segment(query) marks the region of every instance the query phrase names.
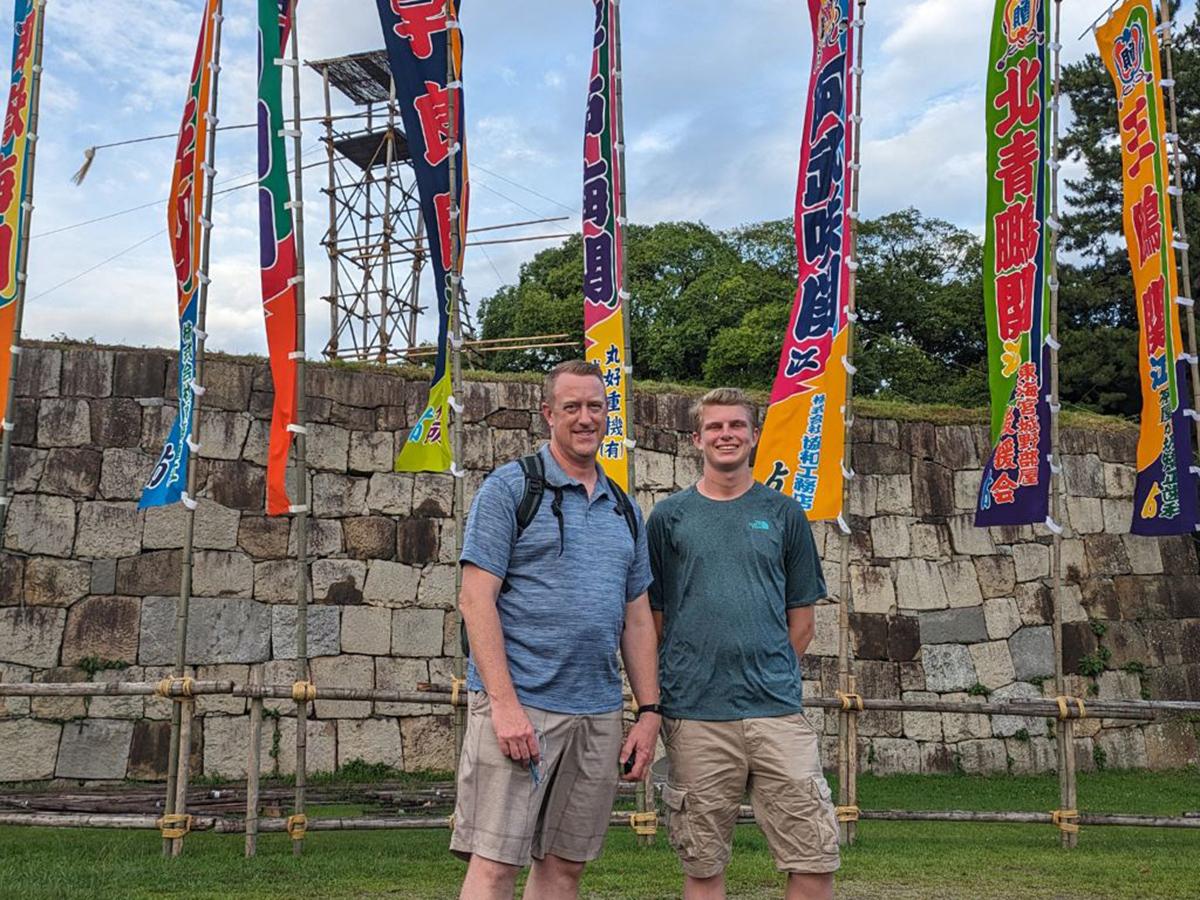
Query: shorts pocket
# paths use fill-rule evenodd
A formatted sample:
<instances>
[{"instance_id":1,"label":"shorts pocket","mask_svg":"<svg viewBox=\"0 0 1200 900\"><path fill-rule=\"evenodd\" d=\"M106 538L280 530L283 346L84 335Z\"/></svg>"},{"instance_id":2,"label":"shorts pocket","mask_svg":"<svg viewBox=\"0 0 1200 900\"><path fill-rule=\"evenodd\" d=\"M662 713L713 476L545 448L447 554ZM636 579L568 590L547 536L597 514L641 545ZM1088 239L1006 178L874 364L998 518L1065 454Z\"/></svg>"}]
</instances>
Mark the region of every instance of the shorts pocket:
<instances>
[{"instance_id":1,"label":"shorts pocket","mask_svg":"<svg viewBox=\"0 0 1200 900\"><path fill-rule=\"evenodd\" d=\"M816 775L811 778L809 788L816 801L816 818L821 845L825 853L835 856L838 852L839 828L833 803L831 790L827 781L823 775Z\"/></svg>"},{"instance_id":2,"label":"shorts pocket","mask_svg":"<svg viewBox=\"0 0 1200 900\"><path fill-rule=\"evenodd\" d=\"M667 813L667 826L669 843L682 858L687 858L693 855L694 843L691 826L688 817L688 793L669 784L663 784L663 798Z\"/></svg>"}]
</instances>

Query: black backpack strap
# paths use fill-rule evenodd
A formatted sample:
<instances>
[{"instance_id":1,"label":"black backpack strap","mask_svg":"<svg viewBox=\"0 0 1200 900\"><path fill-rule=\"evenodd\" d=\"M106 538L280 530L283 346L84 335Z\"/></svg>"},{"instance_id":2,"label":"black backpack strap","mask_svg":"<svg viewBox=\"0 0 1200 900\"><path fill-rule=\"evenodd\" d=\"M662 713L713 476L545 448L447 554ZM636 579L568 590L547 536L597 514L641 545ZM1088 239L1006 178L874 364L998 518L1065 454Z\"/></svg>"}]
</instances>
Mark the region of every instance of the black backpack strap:
<instances>
[{"instance_id":1,"label":"black backpack strap","mask_svg":"<svg viewBox=\"0 0 1200 900\"><path fill-rule=\"evenodd\" d=\"M546 486L544 464L539 454L531 454L523 457L518 461L524 476L524 491L516 511L517 538L518 539L534 518L541 505Z\"/></svg>"},{"instance_id":2,"label":"black backpack strap","mask_svg":"<svg viewBox=\"0 0 1200 900\"><path fill-rule=\"evenodd\" d=\"M616 512L624 517L636 547L639 536L639 526L638 519L631 500L623 489L610 478L608 482L613 493Z\"/></svg>"}]
</instances>

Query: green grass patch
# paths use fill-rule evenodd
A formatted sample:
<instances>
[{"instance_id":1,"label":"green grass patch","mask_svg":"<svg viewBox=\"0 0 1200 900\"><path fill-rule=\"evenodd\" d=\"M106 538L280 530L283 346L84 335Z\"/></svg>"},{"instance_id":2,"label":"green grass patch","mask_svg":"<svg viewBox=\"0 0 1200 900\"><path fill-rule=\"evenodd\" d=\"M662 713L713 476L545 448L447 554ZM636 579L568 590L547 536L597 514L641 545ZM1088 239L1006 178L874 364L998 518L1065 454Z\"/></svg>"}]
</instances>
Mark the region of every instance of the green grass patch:
<instances>
[{"instance_id":1,"label":"green grass patch","mask_svg":"<svg viewBox=\"0 0 1200 900\"><path fill-rule=\"evenodd\" d=\"M100 898L290 898L296 896L454 898L465 867L447 852L447 833L441 830L389 832L310 832L303 857L294 859L286 835L261 835L257 859L244 860L240 836L199 834L189 837L183 858L163 861L156 832L0 828L0 895L18 885L21 898L80 896ZM878 898L1003 898L1026 895L1060 898L1183 898L1196 896L1196 830L1084 827L1076 851L1061 850L1056 830L1048 825L921 823L862 821L856 846L846 849L837 882L839 897L867 900ZM860 806L868 808L1048 811L1057 806L1057 778L1045 777L902 776L860 778ZM582 895L595 898L677 898L681 893L681 871L662 834L652 848L640 848L629 830L611 830L603 857L585 872ZM1194 771L1168 773L1104 772L1079 776L1079 807L1085 811L1178 814L1200 807L1200 776ZM783 883L755 826L738 826L733 861L727 873L730 898L778 898ZM313 807L313 819L372 812L369 805L347 802Z\"/></svg>"}]
</instances>

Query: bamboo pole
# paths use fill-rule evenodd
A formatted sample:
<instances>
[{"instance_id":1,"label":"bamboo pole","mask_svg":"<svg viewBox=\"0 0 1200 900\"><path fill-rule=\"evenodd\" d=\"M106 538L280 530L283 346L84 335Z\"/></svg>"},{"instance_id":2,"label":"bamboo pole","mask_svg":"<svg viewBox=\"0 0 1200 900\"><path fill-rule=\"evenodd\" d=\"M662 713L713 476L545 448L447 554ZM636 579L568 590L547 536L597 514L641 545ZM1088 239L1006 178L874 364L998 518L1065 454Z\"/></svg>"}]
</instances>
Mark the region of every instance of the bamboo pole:
<instances>
[{"instance_id":1,"label":"bamboo pole","mask_svg":"<svg viewBox=\"0 0 1200 900\"><path fill-rule=\"evenodd\" d=\"M44 40L45 0L35 0L38 13L34 41L34 58L30 88L31 98L27 137L28 144L24 191L21 201L21 239L17 256L14 325L6 401L0 428L0 530L0 549L4 546L7 515L11 499L11 487L9 476L15 400L24 310L27 290L28 263L33 206L33 191L38 138L40 97Z\"/></svg>"},{"instance_id":2,"label":"bamboo pole","mask_svg":"<svg viewBox=\"0 0 1200 900\"><path fill-rule=\"evenodd\" d=\"M859 163L861 140L861 80L863 52L863 29L866 0L857 0L857 14L851 26L858 31L855 40L853 126L853 147L850 175L851 206L847 265L849 269L847 302L848 316L847 354L844 360L846 387L844 413L844 445L841 466L844 474L842 508L847 510L852 476L852 449L854 366L854 323L856 319L856 254L859 192ZM852 653L850 637L851 589L849 570L851 547L851 532L845 516L839 513L837 521L840 531L838 638L839 689L845 694L856 694L856 680L852 671ZM839 714L838 806L850 809L857 808L857 708L843 705ZM842 821L839 816L839 842L845 845L855 843L856 824L852 817Z\"/></svg>"},{"instance_id":3,"label":"bamboo pole","mask_svg":"<svg viewBox=\"0 0 1200 900\"><path fill-rule=\"evenodd\" d=\"M187 795L191 758L191 738L194 719L195 705L193 700L189 699L175 704L181 708L180 741L180 751L178 759L178 768L175 813L182 815L187 813ZM172 839L171 855L176 857L181 854L183 847L183 838Z\"/></svg>"},{"instance_id":4,"label":"bamboo pole","mask_svg":"<svg viewBox=\"0 0 1200 900\"><path fill-rule=\"evenodd\" d=\"M424 252L425 228L423 216L418 208L416 219L415 248L413 252L408 299L408 328L406 338L410 345L415 345L417 340L417 330L420 307L420 278L424 263ZM406 359L408 354L405 350Z\"/></svg>"},{"instance_id":5,"label":"bamboo pole","mask_svg":"<svg viewBox=\"0 0 1200 900\"><path fill-rule=\"evenodd\" d=\"M293 700L293 686L280 684L260 685L227 681L188 681L185 695L182 681L167 679L165 688L163 682L0 683L0 697L164 696L173 698L214 695ZM916 711L1043 718L1059 718L1063 712L1056 699L1011 699L994 701L906 700L862 698L863 711L910 712ZM1115 719L1133 721L1153 721L1161 715L1191 716L1200 713L1200 701L1083 700L1084 714L1080 715L1079 698L1065 698L1068 718ZM439 685L422 685L418 691L322 686L316 691L319 699L451 705L452 689ZM839 698L812 697L804 701L811 708L841 709L843 705ZM460 695L456 704L463 707L467 701Z\"/></svg>"},{"instance_id":6,"label":"bamboo pole","mask_svg":"<svg viewBox=\"0 0 1200 900\"><path fill-rule=\"evenodd\" d=\"M620 273L619 293L623 348L623 376L625 399L625 433L624 440L628 494L636 503L635 426L633 395L633 368L630 321L630 298L627 264L628 215L627 206L628 197L624 131L623 59L620 21L621 15L621 0L611 0L614 26L612 38L613 68L613 140L615 147L619 180L618 193L617 227L620 235L618 264ZM643 778L638 784L635 803L638 811L644 813L652 809L654 796L651 772L648 766ZM654 835L638 835L638 845L645 847L654 845Z\"/></svg>"},{"instance_id":7,"label":"bamboo pole","mask_svg":"<svg viewBox=\"0 0 1200 900\"><path fill-rule=\"evenodd\" d=\"M328 172L329 230L326 242L326 249L330 267L330 337L325 350L326 356L332 358L338 356L338 298L340 294L338 271L338 253L336 153L334 143L333 119L331 101L331 91L328 65L322 69L323 91L325 110L324 124L327 153Z\"/></svg>"},{"instance_id":8,"label":"bamboo pole","mask_svg":"<svg viewBox=\"0 0 1200 900\"><path fill-rule=\"evenodd\" d=\"M250 858L256 856L259 819L259 810L263 701L261 697L253 697L250 702L250 734L247 773L245 833L245 857ZM263 674L260 666L253 666L249 673L250 685L258 685L262 683Z\"/></svg>"},{"instance_id":9,"label":"bamboo pole","mask_svg":"<svg viewBox=\"0 0 1200 900\"><path fill-rule=\"evenodd\" d=\"M157 820L153 815L85 813L23 812L0 812L0 827L46 827L146 830L157 829ZM1052 814L1047 812L970 811L961 810L862 810L859 817L865 820L976 823L1053 824ZM370 817L321 818L308 824L309 831L329 831L423 830L452 828L449 816ZM1081 814L1078 821L1083 825L1200 829L1200 817L1133 814ZM226 834L242 834L246 825L242 819L208 815L195 816L190 830ZM270 817L259 819L259 833L280 833L286 831L287 822L285 818ZM609 819L609 827L629 828L629 813L613 811ZM741 806L737 818L738 824L756 824L750 806Z\"/></svg>"},{"instance_id":10,"label":"bamboo pole","mask_svg":"<svg viewBox=\"0 0 1200 900\"><path fill-rule=\"evenodd\" d=\"M200 260L195 273L199 281L194 373L194 385L203 385L205 345L202 335L205 329L209 283L213 195L218 101L219 95L223 0L218 0L211 24L213 29L212 86L208 109L204 111L205 125L209 133L204 167L205 191L200 222L202 230ZM194 502L184 503L184 530L180 595L176 610L176 620L174 677L181 680L185 674L188 621L193 579L195 513ZM175 702L172 706L165 813L169 815L180 814L177 793L185 798L190 770L188 765L180 765L180 758L190 756L190 747L182 746L181 735L183 715L182 702ZM194 406L188 439L190 449L186 475L187 496L194 497L196 487L197 457L202 396L199 390L185 385L184 390L192 389ZM182 851L182 840L163 839L163 856L178 856Z\"/></svg>"},{"instance_id":11,"label":"bamboo pole","mask_svg":"<svg viewBox=\"0 0 1200 900\"><path fill-rule=\"evenodd\" d=\"M397 106L395 82L393 77L389 76L389 94L387 108L387 130L385 140L384 206L382 219L381 272L380 312L377 326L378 348L378 362L387 363L387 351L390 341L388 330L388 311L391 305L389 294L391 286L391 264L393 236L392 221L392 182L395 153L395 122Z\"/></svg>"},{"instance_id":12,"label":"bamboo pole","mask_svg":"<svg viewBox=\"0 0 1200 900\"><path fill-rule=\"evenodd\" d=\"M1050 361L1050 417L1051 425L1050 448L1050 487L1051 511L1049 524L1052 534L1052 559L1051 564L1056 691L1060 696L1066 693L1063 658L1062 545L1062 498L1064 486L1060 456L1060 406L1058 340L1058 264L1057 259L1058 225L1048 228L1049 252L1050 319L1049 357ZM1056 224L1059 220L1058 170L1061 79L1061 0L1054 0L1053 38L1050 45L1053 56L1053 76L1051 109L1052 125L1050 166L1051 172L1051 217ZM1060 810L1076 810L1076 770L1074 748L1074 726L1071 719L1059 718L1056 725L1060 803ZM1061 832L1062 847L1071 849L1077 845L1077 833L1063 828Z\"/></svg>"},{"instance_id":13,"label":"bamboo pole","mask_svg":"<svg viewBox=\"0 0 1200 900\"><path fill-rule=\"evenodd\" d=\"M1187 232L1183 199L1182 164L1179 140L1176 93L1174 80L1172 15L1170 0L1162 0L1159 6L1162 47L1165 60L1166 90L1171 133L1175 138L1171 149L1172 177L1173 184L1168 190L1174 197L1174 224L1178 237L1177 245L1181 275L1178 299L1170 299L1185 311L1191 386L1191 406L1196 409L1200 402L1200 362L1197 355L1197 338ZM1195 427L1195 451L1200 454L1200 416L1192 421Z\"/></svg>"},{"instance_id":14,"label":"bamboo pole","mask_svg":"<svg viewBox=\"0 0 1200 900\"><path fill-rule=\"evenodd\" d=\"M463 389L460 293L461 285L461 207L457 181L461 156L459 121L460 73L455 65L455 43L462 38L454 0L444 0L447 23L447 67L446 78L449 110L447 143L450 205L450 233L451 267L447 277L448 285L439 286L439 291L448 291L451 325L450 346L452 359L451 394L459 398ZM465 524L465 496L464 473L459 467L462 458L463 434L461 413L451 405L453 504L455 527L455 558L462 548ZM458 606L462 585L461 567L456 565L454 607L452 612L451 633L456 635L461 628L461 614ZM464 707L458 705L454 711L454 724L456 760L461 753L466 721ZM461 640L455 642L453 676L459 684L465 679L465 664ZM450 89L451 84L458 84L458 88Z\"/></svg>"},{"instance_id":15,"label":"bamboo pole","mask_svg":"<svg viewBox=\"0 0 1200 900\"><path fill-rule=\"evenodd\" d=\"M293 119L297 126L289 132L293 142L293 154L297 162L294 177L292 206L296 249L295 299L296 313L296 418L294 511L296 515L297 547L296 596L296 682L308 682L308 614L309 584L308 531L309 503L307 483L306 384L306 314L304 226L303 208L302 145L299 54L298 43L297 0L290 0L290 57L287 62L292 71ZM307 700L296 699L296 750L294 815L304 822L307 760ZM302 853L304 828L300 828L293 837L293 854L298 857Z\"/></svg>"}]
</instances>

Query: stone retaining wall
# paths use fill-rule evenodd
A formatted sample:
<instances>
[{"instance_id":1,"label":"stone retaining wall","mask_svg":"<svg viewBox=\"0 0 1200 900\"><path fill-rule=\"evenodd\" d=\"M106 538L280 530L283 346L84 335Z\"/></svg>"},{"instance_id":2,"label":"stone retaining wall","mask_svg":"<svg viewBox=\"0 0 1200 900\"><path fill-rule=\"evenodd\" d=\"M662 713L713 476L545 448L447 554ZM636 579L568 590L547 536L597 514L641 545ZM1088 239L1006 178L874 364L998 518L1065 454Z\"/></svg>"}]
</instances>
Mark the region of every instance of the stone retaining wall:
<instances>
[{"instance_id":1,"label":"stone retaining wall","mask_svg":"<svg viewBox=\"0 0 1200 900\"><path fill-rule=\"evenodd\" d=\"M0 566L0 681L145 680L170 674L182 538L181 508L137 511L136 500L174 417L175 371L171 352L44 344L22 353L12 472L15 490ZM983 427L861 418L856 422L852 489L854 638L860 693L880 698L1052 695L1048 534L1041 528L974 529L970 520L988 438ZM451 630L454 546L450 477L392 473L397 444L425 403L426 384L379 370L320 365L309 369L312 587L309 651L317 684L411 688L420 680L448 681L455 637ZM1063 458L1070 491L1065 542L1066 667L1079 696L1200 699L1200 568L1192 538L1146 539L1126 535L1130 519L1135 433L1065 429ZM288 559L291 522L262 516L271 382L264 361L215 356L206 366L195 543L197 550L188 657L195 677L246 680L250 664L264 664L266 681L289 683L294 673L294 566ZM0 780L161 778L166 755L169 703L155 698L0 699ZM1039 772L1055 766L1055 746L1047 720L951 714L873 712L861 716L862 765L875 771ZM317 700L308 738L310 769L321 772L357 759L413 770L453 768L449 716L423 705ZM524 381L477 381L464 389L467 498L494 465L530 451L546 431L536 411L540 388ZM639 431L639 501L644 507L696 479L700 468L689 441L688 397L639 393L633 407ZM1079 765L1177 767L1197 760L1197 726L1188 722L1141 726L1088 718L1076 728ZM198 698L193 747L194 768L208 776L244 774L248 719L242 698ZM804 664L807 691L831 695L836 686L836 606L817 608L817 635ZM264 768L285 774L295 765L292 703L274 702L264 736ZM837 584L838 534L823 523L814 524L832 588ZM826 738L826 762L834 760L835 715L812 711Z\"/></svg>"}]
</instances>

